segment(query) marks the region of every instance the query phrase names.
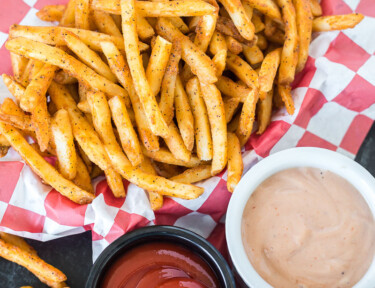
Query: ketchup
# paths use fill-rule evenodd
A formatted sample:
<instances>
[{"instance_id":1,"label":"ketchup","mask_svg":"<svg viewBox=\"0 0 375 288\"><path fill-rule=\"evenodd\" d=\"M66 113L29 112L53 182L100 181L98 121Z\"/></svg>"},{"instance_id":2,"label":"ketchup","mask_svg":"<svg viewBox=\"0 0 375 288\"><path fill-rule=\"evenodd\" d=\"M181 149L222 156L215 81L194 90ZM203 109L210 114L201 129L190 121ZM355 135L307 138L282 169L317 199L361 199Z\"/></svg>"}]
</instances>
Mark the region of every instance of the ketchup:
<instances>
[{"instance_id":1,"label":"ketchup","mask_svg":"<svg viewBox=\"0 0 375 288\"><path fill-rule=\"evenodd\" d=\"M173 288L177 287L184 288L214 288L218 287L217 280L209 266L198 256L184 247L169 243L149 243L134 248L127 252L122 256L110 267L105 276L101 287L106 288Z\"/></svg>"}]
</instances>

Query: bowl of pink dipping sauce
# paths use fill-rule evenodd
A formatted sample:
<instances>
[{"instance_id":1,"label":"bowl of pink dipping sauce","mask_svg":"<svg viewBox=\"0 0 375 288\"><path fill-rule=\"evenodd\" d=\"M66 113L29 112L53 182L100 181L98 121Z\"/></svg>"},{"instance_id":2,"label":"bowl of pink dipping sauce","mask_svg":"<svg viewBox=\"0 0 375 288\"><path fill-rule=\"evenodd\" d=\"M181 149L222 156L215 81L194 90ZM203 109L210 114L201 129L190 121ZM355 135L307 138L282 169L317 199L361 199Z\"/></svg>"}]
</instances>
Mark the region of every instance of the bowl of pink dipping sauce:
<instances>
[{"instance_id":1,"label":"bowl of pink dipping sauce","mask_svg":"<svg viewBox=\"0 0 375 288\"><path fill-rule=\"evenodd\" d=\"M244 284L253 288L329 288L336 287L375 288L375 179L369 172L357 163L341 154L324 149L307 147L289 149L274 154L260 161L245 174L237 186L229 203L226 220L226 236L230 255L234 268Z\"/></svg>"}]
</instances>

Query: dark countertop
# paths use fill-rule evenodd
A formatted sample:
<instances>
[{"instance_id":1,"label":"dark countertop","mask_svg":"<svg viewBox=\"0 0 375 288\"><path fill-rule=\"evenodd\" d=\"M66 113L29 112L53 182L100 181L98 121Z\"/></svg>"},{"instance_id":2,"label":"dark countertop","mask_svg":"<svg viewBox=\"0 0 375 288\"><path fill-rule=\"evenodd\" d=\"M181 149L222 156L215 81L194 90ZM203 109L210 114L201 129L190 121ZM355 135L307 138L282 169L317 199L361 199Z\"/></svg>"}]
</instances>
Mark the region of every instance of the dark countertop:
<instances>
[{"instance_id":1,"label":"dark countertop","mask_svg":"<svg viewBox=\"0 0 375 288\"><path fill-rule=\"evenodd\" d=\"M67 275L69 287L74 288L84 288L86 279L89 273L92 263L91 231L80 234L46 242L42 242L31 240L27 240L37 251L41 258L47 262L58 268ZM13 288L18 288L27 285L33 286L33 288L43 288L47 286L41 284L37 278L26 269L13 263L0 258L0 287ZM371 174L375 176L375 123L371 129L360 150L355 160L368 169Z\"/></svg>"}]
</instances>

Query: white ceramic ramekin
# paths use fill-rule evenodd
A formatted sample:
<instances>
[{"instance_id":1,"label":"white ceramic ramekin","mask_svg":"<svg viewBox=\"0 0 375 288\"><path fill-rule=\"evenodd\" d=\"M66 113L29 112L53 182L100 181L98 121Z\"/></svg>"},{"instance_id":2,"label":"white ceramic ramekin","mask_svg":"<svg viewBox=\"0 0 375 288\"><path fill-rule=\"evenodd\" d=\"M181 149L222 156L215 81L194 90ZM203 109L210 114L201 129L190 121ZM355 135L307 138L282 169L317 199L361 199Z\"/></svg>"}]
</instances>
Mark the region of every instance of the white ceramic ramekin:
<instances>
[{"instance_id":1,"label":"white ceramic ramekin","mask_svg":"<svg viewBox=\"0 0 375 288\"><path fill-rule=\"evenodd\" d=\"M274 154L262 160L248 171L237 186L230 201L227 213L226 222L226 235L230 256L235 269L246 285L252 288L272 288L255 270L247 257L242 241L241 234L241 222L244 208L249 198L257 187L266 179L279 171L295 167L313 167L331 171L341 176L351 183L362 195L370 208L375 218L375 179L368 171L354 161L338 153L319 148L292 148ZM352 288L374 288L375 282L375 257L365 276Z\"/></svg>"}]
</instances>

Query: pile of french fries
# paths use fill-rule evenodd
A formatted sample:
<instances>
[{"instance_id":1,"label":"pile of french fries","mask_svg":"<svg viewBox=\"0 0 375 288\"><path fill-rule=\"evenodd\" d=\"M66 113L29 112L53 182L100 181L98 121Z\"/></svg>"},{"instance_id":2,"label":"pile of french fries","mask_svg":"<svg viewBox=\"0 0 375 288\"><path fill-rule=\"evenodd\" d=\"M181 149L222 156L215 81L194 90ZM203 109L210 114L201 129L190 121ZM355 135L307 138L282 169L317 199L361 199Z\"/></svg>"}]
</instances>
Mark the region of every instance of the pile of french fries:
<instances>
[{"instance_id":1,"label":"pile of french fries","mask_svg":"<svg viewBox=\"0 0 375 288\"><path fill-rule=\"evenodd\" d=\"M241 149L251 135L255 118L257 123L257 133L263 133L270 122L272 109L284 107L291 115L295 111L290 87L297 72L302 71L307 61L312 32L352 28L364 18L359 14L323 16L318 0L219 0L139 1L129 0L72 0L66 5L47 5L36 14L41 20L59 22L58 27L39 27L12 25L6 47L10 51L14 75L3 75L3 80L16 101L7 98L0 108L0 153L4 156L11 145L41 178L64 196L79 204L89 203L95 198L91 179L103 173L115 197L125 197L124 178L147 191L153 210L163 206L163 195L191 199L198 198L204 189L190 184L216 175L228 167L228 190L233 192L243 173ZM57 161L54 167L43 159L49 156L56 156ZM34 139L35 143L29 144L27 137Z\"/></svg>"},{"instance_id":2,"label":"pile of french fries","mask_svg":"<svg viewBox=\"0 0 375 288\"><path fill-rule=\"evenodd\" d=\"M0 257L18 264L26 268L32 273L42 282L48 286L54 288L68 288L64 281L68 278L59 270L40 259L36 252L34 248L29 245L25 240L17 236L5 233L6 232L0 232ZM31 286L23 286L26 288Z\"/></svg>"}]
</instances>

